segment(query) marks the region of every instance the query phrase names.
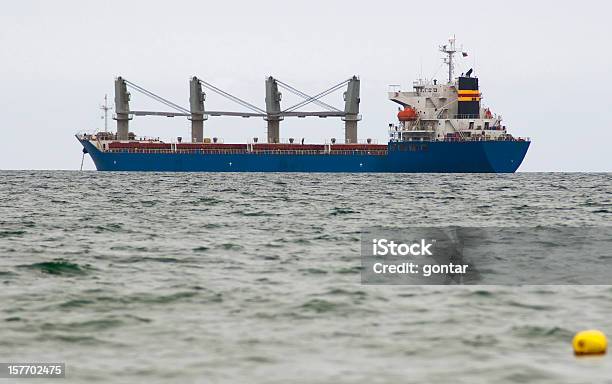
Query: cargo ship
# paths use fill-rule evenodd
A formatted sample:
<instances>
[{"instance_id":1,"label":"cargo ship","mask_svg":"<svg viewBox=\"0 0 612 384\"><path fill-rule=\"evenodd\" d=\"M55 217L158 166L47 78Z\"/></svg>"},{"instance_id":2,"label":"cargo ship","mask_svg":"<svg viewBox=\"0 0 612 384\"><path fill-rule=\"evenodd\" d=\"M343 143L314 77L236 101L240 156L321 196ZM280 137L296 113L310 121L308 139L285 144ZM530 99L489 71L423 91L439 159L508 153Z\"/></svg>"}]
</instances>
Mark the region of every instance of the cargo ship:
<instances>
[{"instance_id":1,"label":"cargo ship","mask_svg":"<svg viewBox=\"0 0 612 384\"><path fill-rule=\"evenodd\" d=\"M445 54L443 59L448 69L448 78L441 81L434 79L420 79L414 82L412 91L391 90L388 94L389 100L400 105L396 121L389 124L387 144L377 144L372 139L358 142L357 129L359 120L360 78L354 76L324 91L312 96L270 76L266 80L265 109L253 105L195 76L190 79L190 107L187 109L121 77L115 78L115 117L118 131L75 135L83 147L83 156L89 153L98 171L221 172L333 172L458 173L513 173L520 167L530 145L530 138L515 137L509 133L500 116L483 106L479 82L472 69L455 77L456 54L467 55L463 50L458 50L454 36L439 50ZM304 139L279 139L280 124L286 117L341 117L345 126L345 137L342 143L333 138L319 144L304 143ZM204 138L204 122L210 117L216 116L262 117L267 123L267 142L261 142L255 137L243 143L225 143L220 138ZM135 117L148 115L173 117L182 116L191 120L191 141L187 142L181 137L168 141L153 138L139 137L129 130L129 121ZM229 99L251 110L250 112L212 111L203 108L206 97L203 88ZM131 95L127 87L164 104L173 111L140 111L130 109ZM346 87L343 111L320 100L325 96ZM301 102L285 109L281 108L282 95L279 87L303 98ZM317 112L305 112L299 110L307 104L316 104L326 110ZM106 104L103 108L106 114L110 108Z\"/></svg>"}]
</instances>

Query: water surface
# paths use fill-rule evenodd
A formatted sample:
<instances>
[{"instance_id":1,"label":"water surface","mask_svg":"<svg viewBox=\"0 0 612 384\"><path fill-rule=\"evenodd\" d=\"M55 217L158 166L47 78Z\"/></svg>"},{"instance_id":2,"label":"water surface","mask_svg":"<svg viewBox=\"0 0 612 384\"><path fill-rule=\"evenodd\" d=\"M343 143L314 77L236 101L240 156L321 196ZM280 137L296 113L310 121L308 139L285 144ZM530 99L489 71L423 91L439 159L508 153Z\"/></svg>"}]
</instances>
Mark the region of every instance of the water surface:
<instances>
[{"instance_id":1,"label":"water surface","mask_svg":"<svg viewBox=\"0 0 612 384\"><path fill-rule=\"evenodd\" d=\"M574 331L598 327L612 337L612 287L606 286L360 286L360 228L373 224L402 228L414 226L610 226L612 214L611 174L420 175L320 174L182 174L21 171L1 171L0 180L0 361L66 361L68 382L285 383L419 383L612 382L612 356L576 359L570 350Z\"/></svg>"}]
</instances>

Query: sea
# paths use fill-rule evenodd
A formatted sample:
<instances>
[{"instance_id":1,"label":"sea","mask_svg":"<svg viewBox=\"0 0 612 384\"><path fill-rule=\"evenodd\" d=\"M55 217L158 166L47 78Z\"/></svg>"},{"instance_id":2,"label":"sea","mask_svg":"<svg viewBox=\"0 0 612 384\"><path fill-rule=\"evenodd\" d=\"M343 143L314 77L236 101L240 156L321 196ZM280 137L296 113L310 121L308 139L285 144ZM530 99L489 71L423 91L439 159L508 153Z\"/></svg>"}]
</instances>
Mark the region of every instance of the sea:
<instances>
[{"instance_id":1,"label":"sea","mask_svg":"<svg viewBox=\"0 0 612 384\"><path fill-rule=\"evenodd\" d=\"M578 270L571 285L366 285L361 282L360 239L364 228L375 225L399 229L422 227L604 228L612 226L612 178L610 173L522 173L503 175L467 174L351 174L109 173L90 171L0 171L0 362L65 362L65 379L18 379L18 383L399 383L612 383L612 354L588 357L574 357L571 342L576 331L598 328L612 338L612 285L581 285Z\"/></svg>"}]
</instances>

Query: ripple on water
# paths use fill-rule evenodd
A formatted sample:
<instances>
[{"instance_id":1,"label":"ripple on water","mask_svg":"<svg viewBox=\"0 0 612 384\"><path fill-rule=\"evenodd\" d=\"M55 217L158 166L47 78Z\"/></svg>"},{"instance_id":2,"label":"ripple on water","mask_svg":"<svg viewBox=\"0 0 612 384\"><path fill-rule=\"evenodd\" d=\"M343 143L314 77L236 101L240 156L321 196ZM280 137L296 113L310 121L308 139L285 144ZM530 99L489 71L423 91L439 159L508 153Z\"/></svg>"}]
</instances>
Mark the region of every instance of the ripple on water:
<instances>
[{"instance_id":1,"label":"ripple on water","mask_svg":"<svg viewBox=\"0 0 612 384\"><path fill-rule=\"evenodd\" d=\"M129 230L124 229L122 224L120 223L108 223L110 224L102 225L97 225L93 227L93 232L96 233L100 234L101 233L110 232L114 233L128 231L129 233Z\"/></svg>"},{"instance_id":2,"label":"ripple on water","mask_svg":"<svg viewBox=\"0 0 612 384\"><path fill-rule=\"evenodd\" d=\"M82 276L88 274L95 269L88 264L80 265L76 263L73 263L63 259L55 259L51 261L22 265L18 265L17 268L19 268L36 271L46 274L60 276Z\"/></svg>"},{"instance_id":3,"label":"ripple on water","mask_svg":"<svg viewBox=\"0 0 612 384\"><path fill-rule=\"evenodd\" d=\"M299 271L306 275L311 274L316 275L327 274L328 272L329 271L319 268L302 268L304 269L299 269Z\"/></svg>"},{"instance_id":4,"label":"ripple on water","mask_svg":"<svg viewBox=\"0 0 612 384\"><path fill-rule=\"evenodd\" d=\"M473 337L469 338L465 336L461 338L461 342L465 345L472 347L491 347L497 345L501 341L493 335L487 334L478 334Z\"/></svg>"},{"instance_id":5,"label":"ripple on water","mask_svg":"<svg viewBox=\"0 0 612 384\"><path fill-rule=\"evenodd\" d=\"M224 250L230 250L235 251L242 250L245 248L241 245L236 243L222 243L224 244L220 244L218 248L220 248Z\"/></svg>"},{"instance_id":6,"label":"ripple on water","mask_svg":"<svg viewBox=\"0 0 612 384\"><path fill-rule=\"evenodd\" d=\"M326 292L327 295L342 296L358 297L363 298L367 296L367 292L360 290L350 290L338 288L334 288L329 290Z\"/></svg>"},{"instance_id":7,"label":"ripple on water","mask_svg":"<svg viewBox=\"0 0 612 384\"><path fill-rule=\"evenodd\" d=\"M363 268L363 267L359 265L355 265L357 266L347 267L341 268L336 270L335 272L339 274L359 274Z\"/></svg>"},{"instance_id":8,"label":"ripple on water","mask_svg":"<svg viewBox=\"0 0 612 384\"><path fill-rule=\"evenodd\" d=\"M358 212L354 210L349 208L343 207L334 207L330 214L331 215L333 216L351 214L356 213Z\"/></svg>"},{"instance_id":9,"label":"ripple on water","mask_svg":"<svg viewBox=\"0 0 612 384\"><path fill-rule=\"evenodd\" d=\"M522 326L516 326L512 328L512 332L515 336L531 340L536 339L552 339L560 341L564 341L571 340L574 334L575 333L565 328L554 326L550 327L533 325L524 325Z\"/></svg>"},{"instance_id":10,"label":"ripple on water","mask_svg":"<svg viewBox=\"0 0 612 384\"><path fill-rule=\"evenodd\" d=\"M3 230L5 231L0 231L0 238L19 237L27 233L26 231L22 230Z\"/></svg>"},{"instance_id":11,"label":"ripple on water","mask_svg":"<svg viewBox=\"0 0 612 384\"><path fill-rule=\"evenodd\" d=\"M119 327L126 324L126 322L115 318L101 318L103 319L98 319L76 322L63 323L57 322L50 323L46 322L41 325L41 331L68 331L72 332L87 331L101 331L113 328Z\"/></svg>"},{"instance_id":12,"label":"ripple on water","mask_svg":"<svg viewBox=\"0 0 612 384\"><path fill-rule=\"evenodd\" d=\"M255 211L248 211L240 210L230 213L233 215L239 215L247 217L268 217L277 216L281 214L275 212Z\"/></svg>"},{"instance_id":13,"label":"ripple on water","mask_svg":"<svg viewBox=\"0 0 612 384\"><path fill-rule=\"evenodd\" d=\"M148 257L142 256L144 257L131 257L121 260L121 262L126 263L134 263L147 262L170 263L184 263L194 261L191 259L179 259L171 257Z\"/></svg>"},{"instance_id":14,"label":"ripple on water","mask_svg":"<svg viewBox=\"0 0 612 384\"><path fill-rule=\"evenodd\" d=\"M223 203L224 201L218 199L213 197L199 197L197 201L203 205L215 205Z\"/></svg>"},{"instance_id":15,"label":"ripple on water","mask_svg":"<svg viewBox=\"0 0 612 384\"><path fill-rule=\"evenodd\" d=\"M521 302L513 300L508 300L505 304L509 306L514 307L533 310L540 311L544 311L551 310L555 308L556 307L552 305L540 304L536 304Z\"/></svg>"},{"instance_id":16,"label":"ripple on water","mask_svg":"<svg viewBox=\"0 0 612 384\"><path fill-rule=\"evenodd\" d=\"M95 301L87 299L73 299L68 301L67 301L60 304L60 308L69 309L76 308L80 308L89 305L95 304Z\"/></svg>"},{"instance_id":17,"label":"ripple on water","mask_svg":"<svg viewBox=\"0 0 612 384\"><path fill-rule=\"evenodd\" d=\"M155 294L147 292L137 293L120 296L108 296L104 295L95 297L93 300L99 303L107 303L111 305L118 304L122 306L124 305L153 304L168 304L185 301L191 301L196 298L199 303L219 303L223 301L223 296L221 293L209 292L203 292L200 288L187 291L182 291L170 294Z\"/></svg>"},{"instance_id":18,"label":"ripple on water","mask_svg":"<svg viewBox=\"0 0 612 384\"><path fill-rule=\"evenodd\" d=\"M40 341L63 342L73 344L85 345L96 346L100 346L112 344L116 344L92 336L86 335L62 334L55 333L49 332L39 333L37 339Z\"/></svg>"},{"instance_id":19,"label":"ripple on water","mask_svg":"<svg viewBox=\"0 0 612 384\"><path fill-rule=\"evenodd\" d=\"M312 299L300 306L301 310L308 312L322 313L335 312L340 308L341 308L341 304L335 303L327 300L321 299Z\"/></svg>"}]
</instances>

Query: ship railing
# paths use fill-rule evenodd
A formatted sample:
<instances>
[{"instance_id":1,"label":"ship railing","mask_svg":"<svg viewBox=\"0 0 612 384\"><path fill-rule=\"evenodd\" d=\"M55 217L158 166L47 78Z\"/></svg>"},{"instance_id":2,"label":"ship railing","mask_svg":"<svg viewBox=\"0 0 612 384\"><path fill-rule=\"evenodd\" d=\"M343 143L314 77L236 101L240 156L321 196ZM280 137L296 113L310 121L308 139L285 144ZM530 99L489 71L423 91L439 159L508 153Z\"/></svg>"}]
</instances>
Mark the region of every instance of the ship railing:
<instances>
[{"instance_id":1,"label":"ship railing","mask_svg":"<svg viewBox=\"0 0 612 384\"><path fill-rule=\"evenodd\" d=\"M267 154L290 155L362 155L387 155L387 150L333 150L329 151L323 150L257 150L251 151L244 149L169 149L145 149L123 148L107 149L105 152L116 153L128 153L151 154Z\"/></svg>"},{"instance_id":2,"label":"ship railing","mask_svg":"<svg viewBox=\"0 0 612 384\"><path fill-rule=\"evenodd\" d=\"M480 114L455 114L454 117L454 119L480 119Z\"/></svg>"},{"instance_id":3,"label":"ship railing","mask_svg":"<svg viewBox=\"0 0 612 384\"><path fill-rule=\"evenodd\" d=\"M352 143L335 139L325 140L324 144L332 146L338 144L363 144L365 145L378 144L378 140L369 138L367 139L359 139L356 143Z\"/></svg>"},{"instance_id":4,"label":"ship railing","mask_svg":"<svg viewBox=\"0 0 612 384\"><path fill-rule=\"evenodd\" d=\"M442 139L438 139L437 141L452 142L462 142L483 141L526 141L530 142L532 140L528 137L505 137L501 136L497 137L484 137L481 136L477 137L446 137Z\"/></svg>"},{"instance_id":5,"label":"ship railing","mask_svg":"<svg viewBox=\"0 0 612 384\"><path fill-rule=\"evenodd\" d=\"M332 149L331 151L321 150L257 150L248 153L255 154L274 154L285 155L289 154L298 155L340 155L383 155L387 154L387 150L336 150Z\"/></svg>"},{"instance_id":6,"label":"ship railing","mask_svg":"<svg viewBox=\"0 0 612 384\"><path fill-rule=\"evenodd\" d=\"M304 140L306 139L304 138L280 138L277 144L301 144L303 139ZM254 139L255 139L257 138L253 138L253 139L250 139L246 142L249 144L266 144L268 143L264 141L260 141L258 137L256 142Z\"/></svg>"},{"instance_id":7,"label":"ship railing","mask_svg":"<svg viewBox=\"0 0 612 384\"><path fill-rule=\"evenodd\" d=\"M279 141L280 144L296 144L298 145L302 144L302 138L295 139L289 138L290 139L285 138L281 138ZM339 140L335 138L327 139L324 142L325 145L344 144L355 144L353 143L348 143L343 140ZM370 138L365 139L361 139L357 141L357 144L378 144L378 140ZM256 141L252 139L247 140L247 144L267 144L264 142ZM311 144L305 141L303 144Z\"/></svg>"},{"instance_id":8,"label":"ship railing","mask_svg":"<svg viewBox=\"0 0 612 384\"><path fill-rule=\"evenodd\" d=\"M137 136L139 137L134 137L136 138L132 141L145 142L170 142L170 140L162 139L159 137L141 136Z\"/></svg>"},{"instance_id":9,"label":"ship railing","mask_svg":"<svg viewBox=\"0 0 612 384\"><path fill-rule=\"evenodd\" d=\"M136 136L132 137L127 140L118 140L115 133L102 133L98 132L97 134L93 135L87 135L90 137L95 136L99 139L111 141L128 142L144 142L155 143L174 144L185 143L191 144L190 138L181 137L169 138L156 137L146 136ZM225 143L223 139L215 137L211 138L204 138L203 143L208 144L220 144Z\"/></svg>"},{"instance_id":10,"label":"ship railing","mask_svg":"<svg viewBox=\"0 0 612 384\"><path fill-rule=\"evenodd\" d=\"M430 140L423 138L408 138L406 139L392 138L389 140L395 143L407 142L414 143L435 141L450 142L461 142L484 141L522 141L531 142L531 137L506 137L500 136L496 137L486 136L484 137L480 136L475 137L450 137L438 138Z\"/></svg>"}]
</instances>

